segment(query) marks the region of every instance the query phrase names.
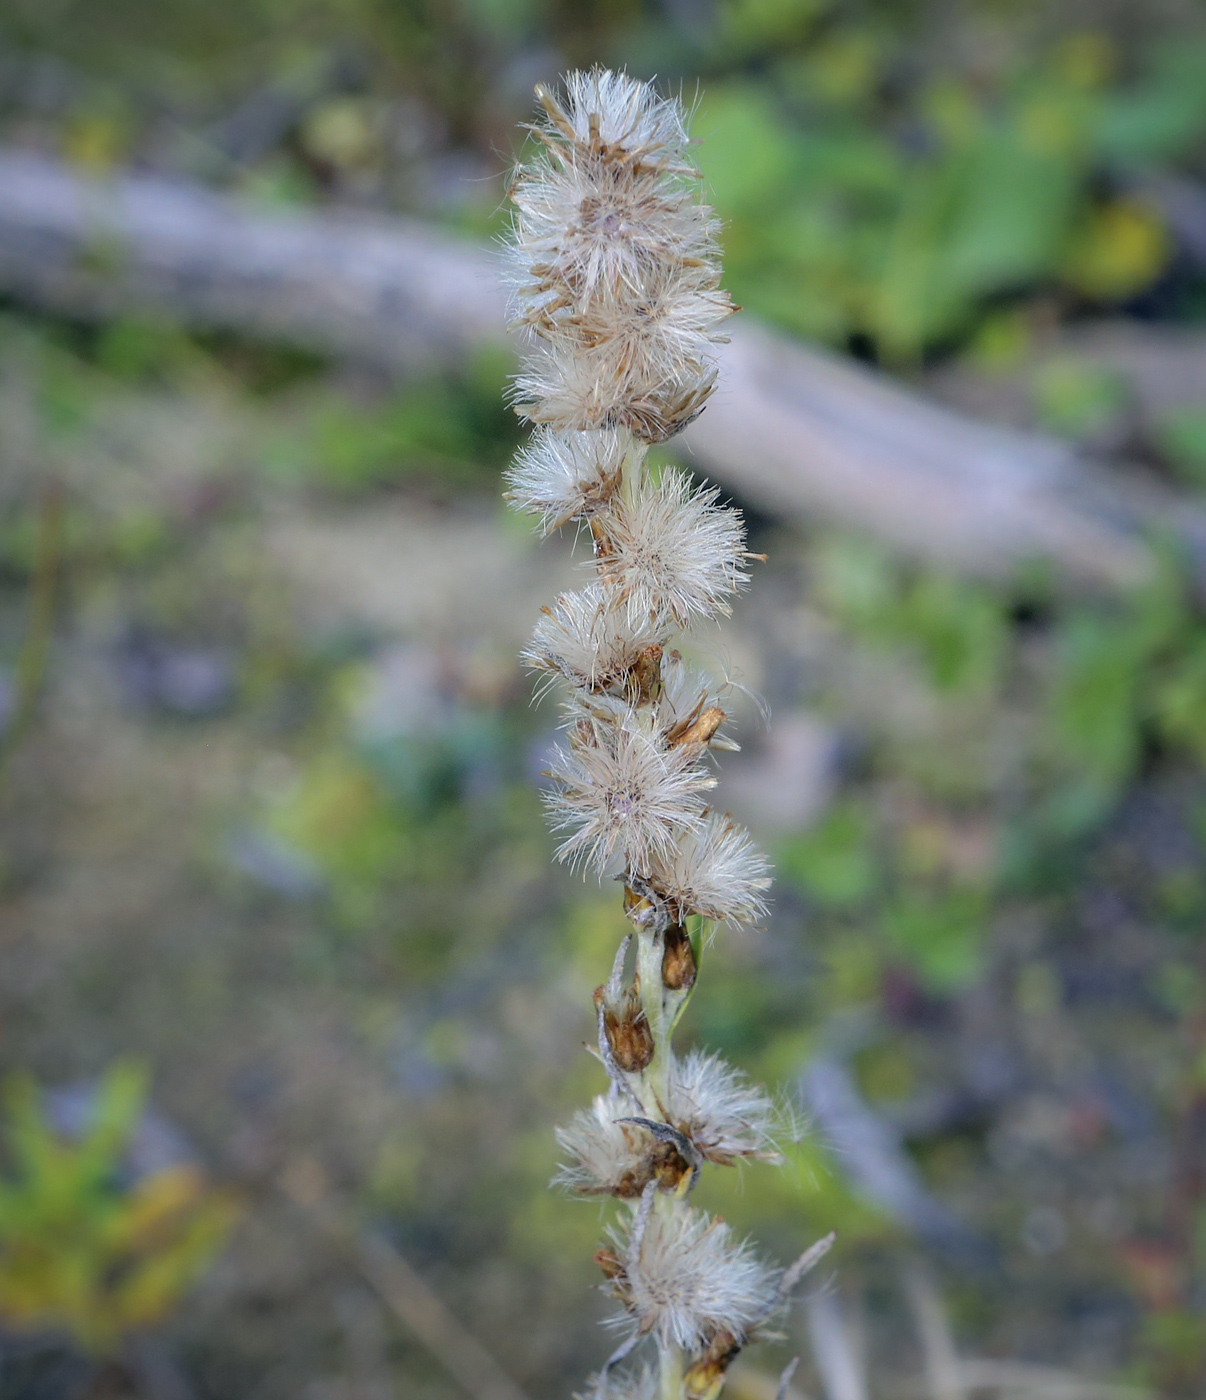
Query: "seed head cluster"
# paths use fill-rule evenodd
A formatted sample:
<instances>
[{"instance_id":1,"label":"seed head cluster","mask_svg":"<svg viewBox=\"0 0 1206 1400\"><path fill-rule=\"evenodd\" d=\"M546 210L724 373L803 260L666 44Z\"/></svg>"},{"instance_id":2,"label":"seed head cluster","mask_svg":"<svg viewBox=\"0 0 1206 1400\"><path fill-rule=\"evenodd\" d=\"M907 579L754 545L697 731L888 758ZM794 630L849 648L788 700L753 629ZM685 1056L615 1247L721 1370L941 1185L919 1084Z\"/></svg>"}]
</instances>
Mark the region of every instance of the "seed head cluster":
<instances>
[{"instance_id":1,"label":"seed head cluster","mask_svg":"<svg viewBox=\"0 0 1206 1400\"><path fill-rule=\"evenodd\" d=\"M686 157L687 136L681 107L625 75L596 69L568 75L564 102L541 85L536 91L545 119L531 128L544 148L515 178L511 196L516 209L510 263L513 321L534 331L542 341L516 382L515 402L525 417L559 431L625 427L643 441L660 441L684 427L703 407L716 378L710 355L717 328L735 309L719 285L718 220L698 196L698 173Z\"/></svg>"},{"instance_id":2,"label":"seed head cluster","mask_svg":"<svg viewBox=\"0 0 1206 1400\"><path fill-rule=\"evenodd\" d=\"M565 738L552 757L547 807L559 861L621 882L632 933L621 942L609 979L596 990L597 1051L610 1087L557 1134L565 1161L555 1181L576 1195L619 1199L623 1215L597 1257L626 1337L595 1379L593 1395L620 1400L715 1400L729 1363L781 1304L783 1275L767 1266L721 1222L688 1205L703 1165L777 1159L775 1109L762 1091L717 1057L696 1051L677 1061L670 1035L694 985L707 936L717 924L748 928L766 917L770 868L745 831L710 805L713 750L736 747L724 732L728 688L689 668L675 644L681 631L728 615L733 595L750 581L741 515L680 469L652 470L647 449L674 435L702 411L715 385L714 349L733 306L720 284L718 221L701 198L681 105L624 74L599 70L569 74L561 97L540 85L535 156L512 179L514 219L506 250L512 321L525 337L525 361L515 381L514 407L535 429L508 472L509 498L547 533L572 524L590 541L592 578L543 609L522 659L561 700ZM658 1348L658 1370L611 1370L645 1337Z\"/></svg>"}]
</instances>

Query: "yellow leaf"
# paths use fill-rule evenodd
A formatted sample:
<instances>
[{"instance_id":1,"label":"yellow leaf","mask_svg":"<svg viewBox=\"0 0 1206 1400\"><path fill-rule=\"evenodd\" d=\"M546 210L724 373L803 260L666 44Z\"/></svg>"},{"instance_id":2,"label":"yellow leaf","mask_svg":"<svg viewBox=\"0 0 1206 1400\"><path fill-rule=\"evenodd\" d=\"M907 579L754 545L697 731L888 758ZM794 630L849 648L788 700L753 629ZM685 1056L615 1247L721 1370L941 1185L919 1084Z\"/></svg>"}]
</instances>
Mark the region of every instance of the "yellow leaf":
<instances>
[{"instance_id":1,"label":"yellow leaf","mask_svg":"<svg viewBox=\"0 0 1206 1400\"><path fill-rule=\"evenodd\" d=\"M1154 212L1138 201L1120 198L1095 211L1083 227L1067 260L1065 275L1071 286L1085 295L1100 300L1121 300L1138 293L1153 282L1168 262L1170 245L1164 226Z\"/></svg>"}]
</instances>

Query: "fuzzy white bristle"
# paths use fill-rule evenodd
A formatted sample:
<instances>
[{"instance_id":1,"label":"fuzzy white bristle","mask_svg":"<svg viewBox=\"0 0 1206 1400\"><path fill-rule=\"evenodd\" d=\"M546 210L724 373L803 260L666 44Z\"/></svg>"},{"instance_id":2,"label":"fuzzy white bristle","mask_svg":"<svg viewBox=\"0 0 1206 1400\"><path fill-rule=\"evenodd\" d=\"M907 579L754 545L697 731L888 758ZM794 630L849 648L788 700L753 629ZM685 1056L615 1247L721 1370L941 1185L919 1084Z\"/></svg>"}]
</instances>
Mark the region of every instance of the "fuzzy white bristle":
<instances>
[{"instance_id":1,"label":"fuzzy white bristle","mask_svg":"<svg viewBox=\"0 0 1206 1400\"><path fill-rule=\"evenodd\" d=\"M664 731L671 731L685 724L704 707L721 703L718 688L710 676L687 665L677 650L667 650L662 658L660 670L661 692L657 701L658 727Z\"/></svg>"},{"instance_id":2,"label":"fuzzy white bristle","mask_svg":"<svg viewBox=\"0 0 1206 1400\"><path fill-rule=\"evenodd\" d=\"M565 435L541 428L520 451L506 476L510 488L508 496L519 509L540 516L541 534L547 534L575 518L586 518L606 506L620 483L625 457L632 443L631 435L619 429Z\"/></svg>"},{"instance_id":3,"label":"fuzzy white bristle","mask_svg":"<svg viewBox=\"0 0 1206 1400\"><path fill-rule=\"evenodd\" d=\"M617 1325L634 1324L641 1334L653 1333L660 1345L694 1352L720 1331L744 1340L777 1306L779 1273L762 1262L746 1242L738 1240L724 1221L688 1207L671 1213L651 1212L636 1239L627 1231L614 1231L612 1236L625 1263L620 1292L627 1312L616 1320Z\"/></svg>"},{"instance_id":4,"label":"fuzzy white bristle","mask_svg":"<svg viewBox=\"0 0 1206 1400\"><path fill-rule=\"evenodd\" d=\"M699 415L715 384L715 370L701 364L688 364L680 375L670 373L638 381L626 372L617 379L617 354L611 341L597 346L559 345L533 353L515 378L511 398L517 412L534 423L547 425L558 431L583 431L622 426L647 443L662 442L684 428Z\"/></svg>"},{"instance_id":5,"label":"fuzzy white bristle","mask_svg":"<svg viewBox=\"0 0 1206 1400\"><path fill-rule=\"evenodd\" d=\"M646 441L661 441L697 414L715 382L711 354L718 327L734 310L728 294L719 289L718 220L699 197L697 172L688 160L686 127L679 105L625 75L595 70L569 76L564 104L541 89L547 120L535 128L546 148L516 174L511 197L517 211L508 248L513 320L545 339L547 350L533 357L516 381L515 402L524 416L564 431L624 426Z\"/></svg>"},{"instance_id":6,"label":"fuzzy white bristle","mask_svg":"<svg viewBox=\"0 0 1206 1400\"><path fill-rule=\"evenodd\" d=\"M715 785L716 779L696 764L690 751L665 748L632 723L620 728L590 726L590 740L573 744L568 752L557 749L550 773L558 788L545 798L554 831L572 831L556 852L557 858L576 866L584 863L602 874L620 853L637 869L646 868L655 857L668 858L682 835L699 825L705 804L702 794Z\"/></svg>"},{"instance_id":7,"label":"fuzzy white bristle","mask_svg":"<svg viewBox=\"0 0 1206 1400\"><path fill-rule=\"evenodd\" d=\"M590 1110L578 1111L567 1126L556 1129L556 1139L566 1158L554 1178L554 1183L578 1194L611 1194L631 1197L639 1195L649 1178L647 1163L654 1140L648 1130L636 1124L617 1121L639 1114L639 1108L634 1101L622 1095L601 1095L595 1099Z\"/></svg>"},{"instance_id":8,"label":"fuzzy white bristle","mask_svg":"<svg viewBox=\"0 0 1206 1400\"><path fill-rule=\"evenodd\" d=\"M667 1114L680 1131L692 1141L699 1153L712 1162L725 1166L744 1158L779 1161L775 1135L783 1120L766 1092L718 1056L695 1050L673 1065Z\"/></svg>"},{"instance_id":9,"label":"fuzzy white bristle","mask_svg":"<svg viewBox=\"0 0 1206 1400\"><path fill-rule=\"evenodd\" d=\"M614 589L596 581L580 591L559 595L553 608L544 611L537 624L531 641L520 656L525 664L535 670L561 675L573 685L591 692L623 687L626 678L648 648L662 645L668 634L669 622L652 617L636 620L629 617Z\"/></svg>"},{"instance_id":10,"label":"fuzzy white bristle","mask_svg":"<svg viewBox=\"0 0 1206 1400\"><path fill-rule=\"evenodd\" d=\"M638 1370L632 1370L618 1375L610 1374L602 1384L596 1384L587 1396L575 1395L574 1400L659 1400L660 1386L658 1374L653 1368L644 1367Z\"/></svg>"},{"instance_id":11,"label":"fuzzy white bristle","mask_svg":"<svg viewBox=\"0 0 1206 1400\"><path fill-rule=\"evenodd\" d=\"M598 120L598 140L605 146L615 148L635 162L650 163L681 158L688 138L680 105L672 99L662 97L648 84L623 73L597 67L592 69L572 71L565 79L567 103L561 114L571 123L573 140L584 148L593 145L592 117Z\"/></svg>"},{"instance_id":12,"label":"fuzzy white bristle","mask_svg":"<svg viewBox=\"0 0 1206 1400\"><path fill-rule=\"evenodd\" d=\"M747 582L744 527L737 511L717 506L718 489L694 486L687 473L668 469L659 485L644 485L631 500L614 501L600 521L599 569L602 577L618 589L635 619L649 615L670 617L681 627L693 619L729 613L728 597Z\"/></svg>"},{"instance_id":13,"label":"fuzzy white bristle","mask_svg":"<svg viewBox=\"0 0 1206 1400\"><path fill-rule=\"evenodd\" d=\"M657 678L661 683L649 682L652 727L665 745L672 746L689 738L692 726L707 709L722 715L718 690L709 677L684 666L678 653L666 651L660 658ZM623 724L631 713L631 685L621 691L597 689L588 693L576 689L564 697L563 706L568 727L583 717L614 725ZM722 748L738 748L727 737L713 734L710 739L701 740Z\"/></svg>"},{"instance_id":14,"label":"fuzzy white bristle","mask_svg":"<svg viewBox=\"0 0 1206 1400\"><path fill-rule=\"evenodd\" d=\"M771 884L769 862L752 841L748 833L725 815L712 812L667 853L655 853L648 869L643 872L670 907L677 923L682 923L688 914L697 914L709 920L723 921L733 927L752 926L768 915L766 893Z\"/></svg>"},{"instance_id":15,"label":"fuzzy white bristle","mask_svg":"<svg viewBox=\"0 0 1206 1400\"><path fill-rule=\"evenodd\" d=\"M553 398L570 383L566 352L589 365L592 377L606 387L606 396L591 413L618 412L625 403L638 400L668 384L686 385L709 377L711 349L718 337L716 326L729 312L728 296L696 273L662 273L647 277L637 299L596 296L588 303L544 314L531 325L550 345L554 354L541 365L542 380L522 379L521 400Z\"/></svg>"}]
</instances>

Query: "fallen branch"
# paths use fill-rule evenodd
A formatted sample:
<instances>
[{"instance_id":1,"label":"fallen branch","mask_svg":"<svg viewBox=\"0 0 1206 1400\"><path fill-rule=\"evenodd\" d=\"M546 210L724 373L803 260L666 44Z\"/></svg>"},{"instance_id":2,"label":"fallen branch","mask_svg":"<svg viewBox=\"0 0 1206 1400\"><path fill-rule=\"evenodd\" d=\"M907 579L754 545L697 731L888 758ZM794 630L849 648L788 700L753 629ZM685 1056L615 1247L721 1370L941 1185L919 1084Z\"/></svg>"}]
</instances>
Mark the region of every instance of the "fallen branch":
<instances>
[{"instance_id":1,"label":"fallen branch","mask_svg":"<svg viewBox=\"0 0 1206 1400\"><path fill-rule=\"evenodd\" d=\"M1206 559L1206 514L1160 486L1093 463L1056 439L986 425L940 407L858 364L800 345L744 316L736 322L720 389L683 441L701 468L750 504L790 519L831 521L874 533L898 548L965 572L1000 577L1039 559L1072 584L1115 588L1145 575L1152 532L1178 532L1199 561ZM478 346L503 343L503 301L490 251L432 227L355 211L275 210L164 178L125 174L103 182L36 155L0 152L0 290L22 301L79 317L104 318L131 312L160 312L199 327L219 327L361 357L403 371L458 361Z\"/></svg>"}]
</instances>

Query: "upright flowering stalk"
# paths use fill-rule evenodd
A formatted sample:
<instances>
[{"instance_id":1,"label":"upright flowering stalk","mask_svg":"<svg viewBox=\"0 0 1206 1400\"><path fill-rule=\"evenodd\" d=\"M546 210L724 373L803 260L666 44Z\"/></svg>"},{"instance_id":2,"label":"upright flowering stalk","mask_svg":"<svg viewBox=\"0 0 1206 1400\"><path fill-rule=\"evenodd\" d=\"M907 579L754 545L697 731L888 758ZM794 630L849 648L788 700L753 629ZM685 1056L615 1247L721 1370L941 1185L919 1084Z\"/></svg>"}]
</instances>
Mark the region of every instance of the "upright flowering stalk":
<instances>
[{"instance_id":1,"label":"upright flowering stalk","mask_svg":"<svg viewBox=\"0 0 1206 1400\"><path fill-rule=\"evenodd\" d=\"M729 748L722 695L708 678L691 670L671 644L683 628L728 614L730 597L748 582L744 527L738 513L676 468L653 474L645 463L648 447L671 437L701 412L715 384L713 349L734 306L719 285L718 221L701 200L681 107L626 75L596 70L570 74L563 99L538 86L543 118L532 129L542 148L513 181L514 223L509 246L513 323L528 330L528 356L514 388L517 410L537 426L509 472L510 500L538 518L543 533L580 521L592 538L595 577L544 610L523 659L563 695L566 739L553 758L548 806L560 861L623 881L625 911L634 931L620 943L609 978L595 992L599 1052L610 1088L557 1135L565 1158L557 1181L579 1196L617 1196L624 1208L596 1259L621 1310L615 1320L625 1337L596 1377L596 1394L631 1400L714 1400L733 1358L766 1324L827 1241L785 1272L766 1266L727 1226L689 1204L704 1163L731 1165L745 1158L776 1159L769 1097L717 1057L698 1052L676 1059L670 1038L696 980L703 940L718 923L741 928L765 916L769 866L743 830L707 804L714 781L707 750ZM646 1337L656 1345L657 1367L612 1370Z\"/></svg>"}]
</instances>

